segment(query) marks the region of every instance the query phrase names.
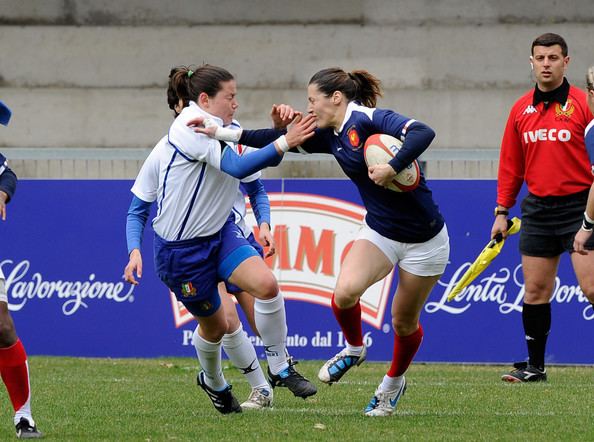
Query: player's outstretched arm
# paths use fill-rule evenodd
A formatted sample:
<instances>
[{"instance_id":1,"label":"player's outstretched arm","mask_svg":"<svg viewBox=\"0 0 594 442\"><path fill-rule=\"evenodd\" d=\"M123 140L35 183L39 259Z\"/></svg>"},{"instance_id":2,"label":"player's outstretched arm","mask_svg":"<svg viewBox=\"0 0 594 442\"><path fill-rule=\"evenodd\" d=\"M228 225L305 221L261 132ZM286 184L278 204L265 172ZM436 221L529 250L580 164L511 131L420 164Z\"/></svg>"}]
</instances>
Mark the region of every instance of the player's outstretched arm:
<instances>
[{"instance_id":1,"label":"player's outstretched arm","mask_svg":"<svg viewBox=\"0 0 594 442\"><path fill-rule=\"evenodd\" d=\"M290 127L286 134L278 138L277 140L263 148L244 156L239 156L228 146L224 149L221 161L221 170L239 179L242 179L264 168L279 165L285 152L299 145L314 135L316 126L315 117L308 116L303 118L298 117Z\"/></svg>"}]
</instances>

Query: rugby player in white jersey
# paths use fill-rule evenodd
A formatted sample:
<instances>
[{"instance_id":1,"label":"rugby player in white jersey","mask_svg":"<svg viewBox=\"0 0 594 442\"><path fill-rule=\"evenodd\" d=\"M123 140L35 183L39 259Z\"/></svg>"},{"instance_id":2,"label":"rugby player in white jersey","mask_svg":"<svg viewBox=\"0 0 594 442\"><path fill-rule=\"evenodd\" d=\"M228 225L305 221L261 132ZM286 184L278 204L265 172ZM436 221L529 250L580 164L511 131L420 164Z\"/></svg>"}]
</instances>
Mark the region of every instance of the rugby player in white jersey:
<instances>
[{"instance_id":1,"label":"rugby player in white jersey","mask_svg":"<svg viewBox=\"0 0 594 442\"><path fill-rule=\"evenodd\" d=\"M227 282L220 282L219 290L228 325L228 329L222 339L222 346L231 361L245 376L251 387L251 391L246 401L241 404L242 410L255 410L273 407L273 390L264 375L253 345L243 328L233 298L234 296L242 308L253 331L258 335L254 317L254 297L240 288ZM244 193L239 190L232 209L236 225L253 247L264 257L261 243L269 247L266 257L271 256L275 253L274 239L270 229L270 205L267 193L260 179L262 173L259 171L241 180L242 186L247 193L259 227L259 242L255 240L251 227L245 223L246 207ZM188 97L180 98L170 82L167 93L169 107L173 110L175 118L189 103ZM284 127L292 121L293 113L286 106L273 106L271 114L276 127ZM187 67L177 67L172 69L170 77L177 75L187 76ZM254 149L234 143L237 154L243 155ZM236 128L241 127L234 121L230 126ZM198 333L200 327L197 326L194 333ZM195 335L192 342L198 343ZM288 363L294 363L291 358Z\"/></svg>"},{"instance_id":2,"label":"rugby player in white jersey","mask_svg":"<svg viewBox=\"0 0 594 442\"><path fill-rule=\"evenodd\" d=\"M296 120L289 128L287 133L265 147L247 156L238 156L231 147L193 131L186 125L191 119L208 118L220 126L230 125L237 107L235 79L227 70L210 65L170 77L177 91L183 89L190 101L171 125L168 135L162 138L146 160L132 188L134 196L128 213L127 230L129 262L125 270L125 279L132 284L138 284L134 274L141 276L142 264L140 249L142 234L152 203L157 201L157 214L152 223L155 234L154 247L156 271L159 277L194 316L200 325L195 344L202 369L197 378L198 384L208 395L216 409L223 414L242 411L223 375L221 367L221 340L228 328L217 287L219 280L225 280L242 288L255 297L255 320L266 349L270 373L278 386L286 386L296 395L304 398L316 393L316 388L289 365L285 357L287 328L284 302L271 271L237 228L231 210L238 191L239 180L264 167L278 165L285 151L300 144L313 135L315 121L308 117Z\"/></svg>"}]
</instances>

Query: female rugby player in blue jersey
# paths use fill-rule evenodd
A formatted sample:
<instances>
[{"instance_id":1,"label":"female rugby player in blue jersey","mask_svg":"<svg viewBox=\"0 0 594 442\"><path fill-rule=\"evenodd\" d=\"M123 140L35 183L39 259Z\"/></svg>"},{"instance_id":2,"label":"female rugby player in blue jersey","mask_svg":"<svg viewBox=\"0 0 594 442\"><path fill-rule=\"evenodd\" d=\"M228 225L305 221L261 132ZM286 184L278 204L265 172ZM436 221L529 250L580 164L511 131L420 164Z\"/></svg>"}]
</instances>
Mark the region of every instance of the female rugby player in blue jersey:
<instances>
[{"instance_id":1,"label":"female rugby player in blue jersey","mask_svg":"<svg viewBox=\"0 0 594 442\"><path fill-rule=\"evenodd\" d=\"M301 143L300 150L309 153L333 154L344 171L357 187L367 211L366 218L358 237L343 262L332 301L333 311L346 339L347 347L324 364L318 375L321 381L330 384L336 382L352 367L360 364L367 358L362 332L360 298L369 287L386 276L398 265L399 281L392 305L392 323L395 331L393 359L390 368L365 410L367 416L388 416L393 414L398 401L406 389L404 374L421 344L423 332L419 319L422 308L432 289L445 269L449 256L449 238L444 221L423 176L418 187L410 192L397 193L385 188L394 177L427 149L434 137L434 131L424 124L389 110L375 108L377 97L381 95L380 81L366 71L346 72L338 68L320 70L311 78L308 88L308 112L316 117L318 127L315 136ZM393 160L387 164L367 167L362 151L367 137L378 133L388 134L403 140L403 146ZM264 145L253 138L262 131L244 131L233 134L207 127L196 131L222 138L237 139L252 146Z\"/></svg>"},{"instance_id":2,"label":"female rugby player in blue jersey","mask_svg":"<svg viewBox=\"0 0 594 442\"><path fill-rule=\"evenodd\" d=\"M221 413L239 412L241 409L222 373L220 355L221 339L227 329L227 323L220 299L217 286L219 280L227 280L255 296L255 321L267 351L269 374L275 385L286 386L297 396L306 397L316 393L315 386L298 374L285 359L286 322L283 298L274 277L259 255L238 230L231 212L241 179L264 167L277 165L285 152L313 135L314 119L309 117L295 121L286 134L257 152L239 157L230 146L193 132L187 125L188 121L199 116L210 118L221 126L231 125L237 106L235 80L229 72L216 66L204 65L194 71L188 70L186 74L189 103L174 121L167 135L160 140L144 163L132 189L134 195L127 219L129 262L125 270L125 279L132 284L139 284L134 275L141 276L142 264L140 249L142 234L152 203L157 200L157 214L152 223L155 234L154 246L156 271L159 277L193 315L200 325L196 346L202 370L198 376L198 383Z\"/></svg>"}]
</instances>

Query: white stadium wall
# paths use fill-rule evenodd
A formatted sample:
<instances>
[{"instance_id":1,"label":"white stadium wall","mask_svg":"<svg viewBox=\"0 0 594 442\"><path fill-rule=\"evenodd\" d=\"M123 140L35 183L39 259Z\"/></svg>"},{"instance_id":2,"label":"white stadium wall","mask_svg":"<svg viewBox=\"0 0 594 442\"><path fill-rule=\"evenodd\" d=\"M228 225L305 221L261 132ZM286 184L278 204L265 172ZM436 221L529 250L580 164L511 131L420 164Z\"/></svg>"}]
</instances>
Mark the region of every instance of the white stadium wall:
<instances>
[{"instance_id":1,"label":"white stadium wall","mask_svg":"<svg viewBox=\"0 0 594 442\"><path fill-rule=\"evenodd\" d=\"M0 136L0 148L56 149L61 148L150 148L166 130L171 118L165 99L166 78L172 65L208 62L224 66L238 77L240 107L237 116L246 128L270 125L267 117L271 103L287 102L301 109L305 109L305 86L310 76L320 68L336 65L349 69L366 68L382 79L386 93L378 106L391 108L430 124L438 134L431 148L441 152L441 160L428 161L426 172L430 177L494 178L497 162L493 150L497 150L509 108L520 93L531 86L528 58L531 40L542 32L558 32L567 39L572 59L568 74L571 83L582 85L586 67L594 63L590 42L594 41L594 13L589 0L502 2L453 0L448 2L422 1L304 1L297 3L263 0L248 2L233 0L217 2L195 1L44 1L7 0L0 3L0 97L14 108L13 122ZM17 157L12 166L22 177L73 178L133 178L142 158L117 165L105 150L106 157L81 164L75 154L59 161ZM266 176L341 176L335 164L321 160L304 163L295 160L268 172ZM489 152L474 159L449 160L446 153L478 150Z\"/></svg>"}]
</instances>

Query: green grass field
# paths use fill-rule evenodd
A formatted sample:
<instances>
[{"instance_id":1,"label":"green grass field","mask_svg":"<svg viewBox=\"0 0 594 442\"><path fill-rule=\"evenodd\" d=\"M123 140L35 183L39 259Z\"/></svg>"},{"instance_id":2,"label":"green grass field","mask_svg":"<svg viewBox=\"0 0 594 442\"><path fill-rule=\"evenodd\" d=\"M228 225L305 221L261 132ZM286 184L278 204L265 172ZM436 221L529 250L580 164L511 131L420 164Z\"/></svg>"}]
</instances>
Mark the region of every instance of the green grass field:
<instances>
[{"instance_id":1,"label":"green grass field","mask_svg":"<svg viewBox=\"0 0 594 442\"><path fill-rule=\"evenodd\" d=\"M318 383L319 393L306 401L294 397L285 389L275 389L275 406L273 410L224 416L215 411L207 397L195 384L197 361L189 359L92 359L32 357L30 361L34 417L48 440L229 440L246 442L253 440L325 440L368 441L407 440L594 440L594 369L590 367L550 367L548 384L512 385L501 382L498 376L508 367L413 364L407 375L409 388L399 405L397 415L390 418L368 418L361 413L386 369L386 364L366 363L350 372L342 382L331 387ZM0 441L14 438L11 407L6 394L1 397ZM240 374L226 363L225 373L241 403L247 396L249 387ZM301 362L297 368L307 377L314 380L321 362Z\"/></svg>"}]
</instances>

